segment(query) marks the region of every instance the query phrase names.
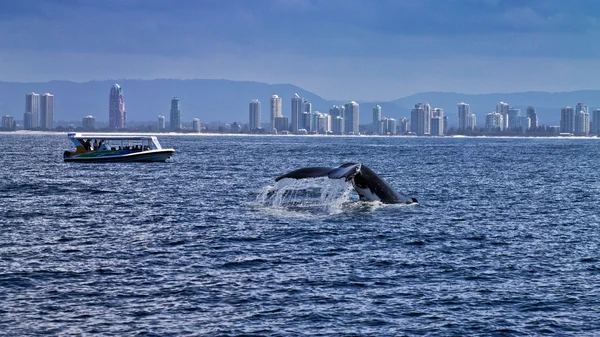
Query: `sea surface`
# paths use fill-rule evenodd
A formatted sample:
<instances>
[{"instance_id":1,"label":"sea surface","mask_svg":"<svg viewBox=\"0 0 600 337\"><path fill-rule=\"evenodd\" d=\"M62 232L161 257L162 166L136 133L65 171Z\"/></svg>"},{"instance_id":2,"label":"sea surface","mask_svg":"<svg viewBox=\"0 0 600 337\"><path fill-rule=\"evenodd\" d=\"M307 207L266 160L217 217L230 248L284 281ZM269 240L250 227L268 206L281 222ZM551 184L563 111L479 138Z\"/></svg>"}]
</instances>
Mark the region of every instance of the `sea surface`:
<instances>
[{"instance_id":1,"label":"sea surface","mask_svg":"<svg viewBox=\"0 0 600 337\"><path fill-rule=\"evenodd\" d=\"M0 133L0 335L15 336L56 335L148 336L247 336L528 335L559 335L596 336L600 334L600 139L431 138L250 136L158 136L163 146L175 148L177 153L168 163L63 163L62 151L75 149L64 134L28 134ZM419 205L388 205L360 201L348 184L323 178L275 184L274 177L304 166L336 166L349 160L367 164L395 189L418 199Z\"/></svg>"}]
</instances>

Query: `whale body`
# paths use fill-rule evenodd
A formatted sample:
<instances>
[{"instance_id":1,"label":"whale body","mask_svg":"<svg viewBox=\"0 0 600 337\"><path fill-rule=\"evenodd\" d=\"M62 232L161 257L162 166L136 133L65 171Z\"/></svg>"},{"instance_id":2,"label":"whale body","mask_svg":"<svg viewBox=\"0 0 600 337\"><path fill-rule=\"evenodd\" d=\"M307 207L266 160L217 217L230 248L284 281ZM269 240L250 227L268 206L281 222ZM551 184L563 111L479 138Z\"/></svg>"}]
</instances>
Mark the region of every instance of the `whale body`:
<instances>
[{"instance_id":1,"label":"whale body","mask_svg":"<svg viewBox=\"0 0 600 337\"><path fill-rule=\"evenodd\" d=\"M360 163L349 162L336 167L308 167L295 170L275 178L275 182L285 178L298 179L325 177L332 179L344 179L352 182L354 188L359 195L361 200L366 201L379 201L383 203L394 204L400 203L405 204L418 203L417 199L395 191L371 169L365 165Z\"/></svg>"}]
</instances>

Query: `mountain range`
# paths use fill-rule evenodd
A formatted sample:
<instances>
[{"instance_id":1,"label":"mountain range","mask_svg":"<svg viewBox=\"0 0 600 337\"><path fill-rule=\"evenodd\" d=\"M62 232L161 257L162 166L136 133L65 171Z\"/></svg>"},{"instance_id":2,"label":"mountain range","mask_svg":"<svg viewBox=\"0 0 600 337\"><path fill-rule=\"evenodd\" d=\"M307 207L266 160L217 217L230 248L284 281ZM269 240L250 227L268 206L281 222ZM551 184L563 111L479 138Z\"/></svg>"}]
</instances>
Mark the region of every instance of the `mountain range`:
<instances>
[{"instance_id":1,"label":"mountain range","mask_svg":"<svg viewBox=\"0 0 600 337\"><path fill-rule=\"evenodd\" d=\"M360 104L360 124L368 124L371 120L373 107L378 103L382 108L382 116L395 118L410 117L410 110L416 103L429 102L433 108L443 108L446 116L449 116L451 125L456 123L456 104L460 102L469 103L477 118L477 124L483 126L485 114L495 110L496 103L503 101L525 112L525 108L530 104L536 108L540 125L559 125L560 109L567 105L573 106L580 102L586 103L590 110L600 107L600 90L584 90L565 92L534 92L470 94L443 92L424 92L389 101L361 101L359 96L345 101L329 100L307 90L291 84L270 84L255 82L206 79L179 80L173 79L138 80L127 79L83 82L57 81L24 83L20 82L0 82L0 115L12 115L17 120L22 120L25 107L25 95L30 92L43 93L49 92L55 96L54 121L81 121L86 115L94 115L98 121L104 122L108 120L108 99L111 86L116 82L123 88L128 121L155 121L159 114L169 118L170 100L174 97L180 97L183 122L189 122L194 118L198 118L203 122L216 122L229 123L234 121L244 123L248 122L248 105L251 100L258 99L261 103L261 118L263 123L268 121L270 97L275 94L283 98L283 114L289 117L291 109L291 97L296 93L311 103L313 111L327 112L331 106L342 104L354 100Z\"/></svg>"}]
</instances>

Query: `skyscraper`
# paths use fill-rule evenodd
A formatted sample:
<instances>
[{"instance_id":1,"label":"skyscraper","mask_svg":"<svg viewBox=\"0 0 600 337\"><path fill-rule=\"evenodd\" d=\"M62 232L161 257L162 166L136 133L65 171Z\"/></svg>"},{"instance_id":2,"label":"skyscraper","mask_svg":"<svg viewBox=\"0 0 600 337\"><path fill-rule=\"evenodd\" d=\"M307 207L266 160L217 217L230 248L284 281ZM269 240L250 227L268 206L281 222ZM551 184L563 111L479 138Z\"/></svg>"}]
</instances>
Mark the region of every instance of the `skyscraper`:
<instances>
[{"instance_id":1,"label":"skyscraper","mask_svg":"<svg viewBox=\"0 0 600 337\"><path fill-rule=\"evenodd\" d=\"M249 104L249 130L251 131L259 129L261 125L261 121L260 117L261 111L261 106L260 101L256 100L252 100Z\"/></svg>"},{"instance_id":2,"label":"skyscraper","mask_svg":"<svg viewBox=\"0 0 600 337\"><path fill-rule=\"evenodd\" d=\"M574 130L574 134L578 136L589 136L589 114L587 111L587 107L582 103L578 103L576 107L575 116Z\"/></svg>"},{"instance_id":3,"label":"skyscraper","mask_svg":"<svg viewBox=\"0 0 600 337\"><path fill-rule=\"evenodd\" d=\"M512 108L514 107L509 107L508 112L508 118L509 122L508 125L508 129L513 130L517 129L521 127L520 114L520 109Z\"/></svg>"},{"instance_id":4,"label":"skyscraper","mask_svg":"<svg viewBox=\"0 0 600 337\"><path fill-rule=\"evenodd\" d=\"M412 132L418 135L431 135L431 106L427 103L417 103L411 111L411 132Z\"/></svg>"},{"instance_id":5,"label":"skyscraper","mask_svg":"<svg viewBox=\"0 0 600 337\"><path fill-rule=\"evenodd\" d=\"M24 128L25 130L29 130L33 129L32 122L33 124L33 120L32 113L29 111L28 111L24 113Z\"/></svg>"},{"instance_id":6,"label":"skyscraper","mask_svg":"<svg viewBox=\"0 0 600 337\"><path fill-rule=\"evenodd\" d=\"M197 133L200 133L201 129L201 124L199 119L198 118L194 118L192 122L192 130Z\"/></svg>"},{"instance_id":7,"label":"skyscraper","mask_svg":"<svg viewBox=\"0 0 600 337\"><path fill-rule=\"evenodd\" d=\"M345 109L345 113L344 122L345 124L344 129L346 134L350 134L359 135L359 104L354 101L352 101L344 105Z\"/></svg>"},{"instance_id":8,"label":"skyscraper","mask_svg":"<svg viewBox=\"0 0 600 337\"><path fill-rule=\"evenodd\" d=\"M162 132L166 130L166 121L165 116L161 115L159 115L158 118L158 131Z\"/></svg>"},{"instance_id":9,"label":"skyscraper","mask_svg":"<svg viewBox=\"0 0 600 337\"><path fill-rule=\"evenodd\" d=\"M562 133L574 134L575 128L574 129L575 119L575 113L573 108L569 106L565 106L565 107L561 109L560 130L561 134Z\"/></svg>"},{"instance_id":10,"label":"skyscraper","mask_svg":"<svg viewBox=\"0 0 600 337\"><path fill-rule=\"evenodd\" d=\"M54 96L48 93L46 93L41 96L40 113L40 118L39 127L43 129L49 130L53 129L53 116L54 100Z\"/></svg>"},{"instance_id":11,"label":"skyscraper","mask_svg":"<svg viewBox=\"0 0 600 337\"><path fill-rule=\"evenodd\" d=\"M528 106L526 112L526 116L530 118L530 122L531 126L530 128L534 130L537 129L538 125L538 120L536 111L535 107L531 106Z\"/></svg>"},{"instance_id":12,"label":"skyscraper","mask_svg":"<svg viewBox=\"0 0 600 337\"><path fill-rule=\"evenodd\" d=\"M600 133L600 109L594 109L592 113L592 127L590 131L592 134L599 135Z\"/></svg>"},{"instance_id":13,"label":"skyscraper","mask_svg":"<svg viewBox=\"0 0 600 337\"><path fill-rule=\"evenodd\" d=\"M109 128L114 129L122 129L126 127L126 112L125 108L123 90L118 84L114 84L110 89L109 100Z\"/></svg>"},{"instance_id":14,"label":"skyscraper","mask_svg":"<svg viewBox=\"0 0 600 337\"><path fill-rule=\"evenodd\" d=\"M277 117L281 117L282 115L282 99L277 95L273 95L270 100L270 124L271 130L276 129L275 124L275 118ZM282 130L277 130L280 131L284 131ZM287 131L287 126L286 129Z\"/></svg>"},{"instance_id":15,"label":"skyscraper","mask_svg":"<svg viewBox=\"0 0 600 337\"><path fill-rule=\"evenodd\" d=\"M373 111L372 122L372 126L375 132L377 133L379 124L379 120L380 122L382 118L382 113L381 106L379 105L377 105L373 108L372 113Z\"/></svg>"},{"instance_id":16,"label":"skyscraper","mask_svg":"<svg viewBox=\"0 0 600 337\"><path fill-rule=\"evenodd\" d=\"M31 113L29 127L27 127L29 123L24 123L26 129L35 129L39 127L39 94L32 92L26 95L26 102L25 113ZM25 121L30 118L24 117Z\"/></svg>"},{"instance_id":17,"label":"skyscraper","mask_svg":"<svg viewBox=\"0 0 600 337\"><path fill-rule=\"evenodd\" d=\"M503 124L503 116L499 113L494 111L490 113L486 114L485 123L485 129L490 130L495 130L493 131L500 129L501 131Z\"/></svg>"},{"instance_id":18,"label":"skyscraper","mask_svg":"<svg viewBox=\"0 0 600 337\"><path fill-rule=\"evenodd\" d=\"M431 117L430 134L436 136L440 136L444 135L444 122L443 124L444 117L444 113L443 109L439 108L434 108L431 113ZM433 121L437 118L438 120Z\"/></svg>"},{"instance_id":19,"label":"skyscraper","mask_svg":"<svg viewBox=\"0 0 600 337\"><path fill-rule=\"evenodd\" d=\"M287 132L289 129L289 121L288 117L284 116L279 116L275 118L275 129L276 129L278 133Z\"/></svg>"},{"instance_id":20,"label":"skyscraper","mask_svg":"<svg viewBox=\"0 0 600 337\"><path fill-rule=\"evenodd\" d=\"M457 104L458 112L458 129L459 131L463 131L467 129L469 124L469 119L471 114L470 111L470 105L466 103L462 102Z\"/></svg>"},{"instance_id":21,"label":"skyscraper","mask_svg":"<svg viewBox=\"0 0 600 337\"><path fill-rule=\"evenodd\" d=\"M509 127L510 120L509 119L509 104L504 102L499 102L496 107L496 112L502 115L503 119L503 125L501 126L501 130L507 130Z\"/></svg>"},{"instance_id":22,"label":"skyscraper","mask_svg":"<svg viewBox=\"0 0 600 337\"><path fill-rule=\"evenodd\" d=\"M300 121L302 114L304 111L304 101L302 97L295 93L291 101L291 133L297 133L300 127Z\"/></svg>"},{"instance_id":23,"label":"skyscraper","mask_svg":"<svg viewBox=\"0 0 600 337\"><path fill-rule=\"evenodd\" d=\"M172 132L181 130L181 114L180 101L178 97L174 97L171 101L170 118L170 129Z\"/></svg>"},{"instance_id":24,"label":"skyscraper","mask_svg":"<svg viewBox=\"0 0 600 337\"><path fill-rule=\"evenodd\" d=\"M89 131L91 131L95 129L95 124L96 118L91 115L87 115L89 116L84 117L82 121L82 125L84 130Z\"/></svg>"},{"instance_id":25,"label":"skyscraper","mask_svg":"<svg viewBox=\"0 0 600 337\"><path fill-rule=\"evenodd\" d=\"M335 119L337 117L341 117L343 118L345 114L345 107L342 105L334 105L333 107L329 109L329 114L331 115L332 119Z\"/></svg>"}]
</instances>

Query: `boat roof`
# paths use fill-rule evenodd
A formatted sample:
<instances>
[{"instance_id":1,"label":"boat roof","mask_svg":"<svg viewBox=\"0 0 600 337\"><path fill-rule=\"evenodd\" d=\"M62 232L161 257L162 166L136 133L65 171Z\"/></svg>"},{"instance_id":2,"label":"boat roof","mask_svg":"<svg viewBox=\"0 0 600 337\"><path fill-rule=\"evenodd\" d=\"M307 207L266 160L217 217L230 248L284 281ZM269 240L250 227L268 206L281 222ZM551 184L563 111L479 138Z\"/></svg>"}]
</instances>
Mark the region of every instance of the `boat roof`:
<instances>
[{"instance_id":1,"label":"boat roof","mask_svg":"<svg viewBox=\"0 0 600 337\"><path fill-rule=\"evenodd\" d=\"M92 139L115 140L143 140L156 139L156 136L151 135L129 134L104 133L69 133L68 136L69 138L82 139Z\"/></svg>"}]
</instances>

